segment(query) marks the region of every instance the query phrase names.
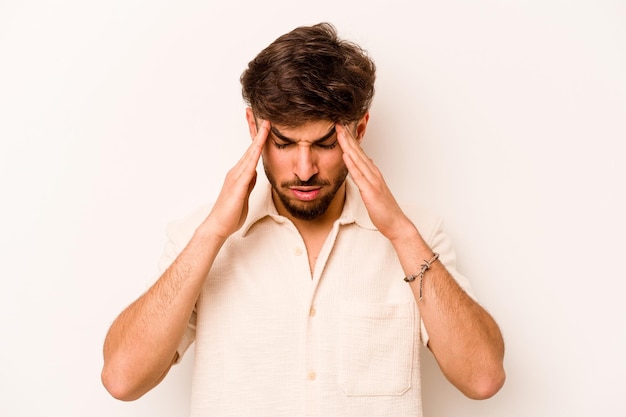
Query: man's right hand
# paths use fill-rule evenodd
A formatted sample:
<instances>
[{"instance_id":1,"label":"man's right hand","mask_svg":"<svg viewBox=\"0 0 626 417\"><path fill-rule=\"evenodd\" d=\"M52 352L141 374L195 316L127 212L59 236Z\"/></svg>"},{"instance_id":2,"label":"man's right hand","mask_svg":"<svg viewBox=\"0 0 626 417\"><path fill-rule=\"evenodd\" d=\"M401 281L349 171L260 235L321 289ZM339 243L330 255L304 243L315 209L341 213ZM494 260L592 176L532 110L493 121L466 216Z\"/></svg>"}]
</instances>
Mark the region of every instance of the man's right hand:
<instances>
[{"instance_id":1,"label":"man's right hand","mask_svg":"<svg viewBox=\"0 0 626 417\"><path fill-rule=\"evenodd\" d=\"M217 237L224 240L239 229L243 224L248 214L248 200L251 192L255 185L257 173L256 168L270 129L269 121L263 120L252 143L238 162L227 174L223 186L210 214L204 222L204 226L209 227L212 233Z\"/></svg>"},{"instance_id":2,"label":"man's right hand","mask_svg":"<svg viewBox=\"0 0 626 417\"><path fill-rule=\"evenodd\" d=\"M269 132L269 122L265 121L260 125L251 145L236 165L228 172L223 187L211 212L201 227L208 233L209 239L192 239L176 259L151 288L121 313L111 326L104 343L104 364L102 372L102 381L108 391L116 398L124 400L135 400L158 384L167 373L177 357L176 350L182 338L203 284L223 241L242 226L247 216L249 195L255 184L257 165Z\"/></svg>"}]
</instances>

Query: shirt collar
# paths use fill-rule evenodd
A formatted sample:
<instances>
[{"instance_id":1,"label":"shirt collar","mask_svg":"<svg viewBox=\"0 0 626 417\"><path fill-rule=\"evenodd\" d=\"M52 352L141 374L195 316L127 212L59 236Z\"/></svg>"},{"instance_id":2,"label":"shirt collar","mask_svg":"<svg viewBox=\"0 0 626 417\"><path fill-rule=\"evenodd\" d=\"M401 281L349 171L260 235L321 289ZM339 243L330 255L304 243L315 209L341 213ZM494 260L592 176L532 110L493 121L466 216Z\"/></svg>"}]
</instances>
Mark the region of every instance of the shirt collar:
<instances>
[{"instance_id":1,"label":"shirt collar","mask_svg":"<svg viewBox=\"0 0 626 417\"><path fill-rule=\"evenodd\" d=\"M272 199L271 186L264 175L259 175L259 180L256 186L252 192L249 199L249 208L247 218L243 225L241 230L242 236L246 236L254 224L263 219L269 217L278 223L284 223L289 220L278 213ZM345 225L353 223L362 228L370 230L378 230L371 221L364 203L357 187L349 175L346 179L346 198L342 212L337 222L341 225Z\"/></svg>"}]
</instances>

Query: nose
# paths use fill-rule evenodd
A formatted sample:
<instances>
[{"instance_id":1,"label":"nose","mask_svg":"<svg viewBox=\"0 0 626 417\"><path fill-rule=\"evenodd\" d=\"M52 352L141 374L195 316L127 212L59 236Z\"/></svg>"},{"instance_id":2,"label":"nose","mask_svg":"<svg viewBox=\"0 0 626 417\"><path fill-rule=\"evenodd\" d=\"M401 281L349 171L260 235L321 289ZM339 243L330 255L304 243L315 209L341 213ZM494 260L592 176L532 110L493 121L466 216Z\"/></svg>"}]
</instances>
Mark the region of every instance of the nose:
<instances>
[{"instance_id":1,"label":"nose","mask_svg":"<svg viewBox=\"0 0 626 417\"><path fill-rule=\"evenodd\" d=\"M310 146L298 146L297 154L294 163L294 173L300 181L308 181L312 177L318 173L318 170L316 162L316 158Z\"/></svg>"}]
</instances>

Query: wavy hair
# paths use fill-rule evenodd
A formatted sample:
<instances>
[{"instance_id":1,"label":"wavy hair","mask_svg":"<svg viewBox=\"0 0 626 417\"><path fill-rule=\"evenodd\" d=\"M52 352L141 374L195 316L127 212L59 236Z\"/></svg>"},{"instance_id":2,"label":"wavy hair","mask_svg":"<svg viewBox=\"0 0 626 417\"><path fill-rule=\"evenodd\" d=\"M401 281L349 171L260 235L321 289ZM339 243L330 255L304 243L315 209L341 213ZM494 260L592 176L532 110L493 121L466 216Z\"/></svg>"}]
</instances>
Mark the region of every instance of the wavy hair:
<instances>
[{"instance_id":1,"label":"wavy hair","mask_svg":"<svg viewBox=\"0 0 626 417\"><path fill-rule=\"evenodd\" d=\"M355 43L339 38L334 25L327 23L299 27L279 37L254 58L240 77L243 99L252 109L256 117L281 125L292 127L298 126L306 122L318 120L328 120L338 123L346 123L359 120L369 109L373 100L376 66L365 50Z\"/></svg>"}]
</instances>

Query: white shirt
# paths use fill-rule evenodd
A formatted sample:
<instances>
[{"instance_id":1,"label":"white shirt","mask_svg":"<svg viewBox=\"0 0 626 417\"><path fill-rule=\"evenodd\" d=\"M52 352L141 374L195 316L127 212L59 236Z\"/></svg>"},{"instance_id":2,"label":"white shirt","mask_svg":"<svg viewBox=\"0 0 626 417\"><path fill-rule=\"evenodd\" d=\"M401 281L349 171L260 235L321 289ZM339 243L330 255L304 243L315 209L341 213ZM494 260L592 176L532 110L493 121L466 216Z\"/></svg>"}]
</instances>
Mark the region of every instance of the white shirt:
<instances>
[{"instance_id":1,"label":"white shirt","mask_svg":"<svg viewBox=\"0 0 626 417\"><path fill-rule=\"evenodd\" d=\"M421 416L420 349L428 340L415 300L392 245L373 225L354 183L348 177L345 206L324 244L311 274L304 242L292 222L277 213L268 184L258 184L251 196L248 218L241 229L224 244L207 278L189 326L178 350L180 357L195 339L195 360L192 389L192 417L295 416ZM471 294L469 282L456 271L454 252L447 237L442 233L442 220L414 207L402 206L425 240L462 287ZM167 268L188 242L196 228L207 216L211 207L206 206L168 228L169 241L160 268Z\"/></svg>"}]
</instances>

